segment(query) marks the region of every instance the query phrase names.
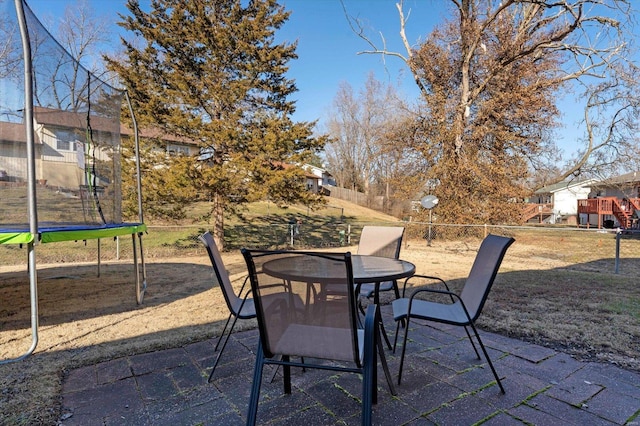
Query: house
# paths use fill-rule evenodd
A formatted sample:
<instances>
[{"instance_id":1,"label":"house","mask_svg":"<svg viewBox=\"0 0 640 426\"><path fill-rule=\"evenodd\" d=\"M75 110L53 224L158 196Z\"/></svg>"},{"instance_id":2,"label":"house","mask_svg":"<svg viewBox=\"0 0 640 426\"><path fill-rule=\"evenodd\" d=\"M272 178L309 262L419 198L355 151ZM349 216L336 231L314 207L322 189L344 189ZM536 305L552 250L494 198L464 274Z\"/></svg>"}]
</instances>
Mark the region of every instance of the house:
<instances>
[{"instance_id":1,"label":"house","mask_svg":"<svg viewBox=\"0 0 640 426\"><path fill-rule=\"evenodd\" d=\"M600 181L592 185L592 190L586 198L578 200L579 222L581 226L603 228L612 228L616 227L629 228L637 228L640 215L640 171L635 171Z\"/></svg>"},{"instance_id":2,"label":"house","mask_svg":"<svg viewBox=\"0 0 640 426\"><path fill-rule=\"evenodd\" d=\"M124 125L118 125L116 121L95 114L90 117L90 130L86 123L87 114L40 107L34 107L35 174L37 182L52 187L77 192L90 179L99 186L108 185L115 177L110 174L119 173L119 167L114 167L119 161L121 138L133 137L133 131ZM27 149L25 127L23 123L0 121L0 181L27 182ZM164 141L162 148L169 155L181 154L196 155L200 152L196 142L164 134L157 129L141 129L139 137Z\"/></svg>"},{"instance_id":3,"label":"house","mask_svg":"<svg viewBox=\"0 0 640 426\"><path fill-rule=\"evenodd\" d=\"M593 190L588 198L607 197L616 197L621 199L626 198L640 198L640 171L635 171L607 179L602 180L593 185Z\"/></svg>"},{"instance_id":4,"label":"house","mask_svg":"<svg viewBox=\"0 0 640 426\"><path fill-rule=\"evenodd\" d=\"M561 182L543 187L535 191L531 197L527 200L527 205L523 214L523 218L525 222L535 219L541 223L558 223L565 221L570 224L576 224L578 219L578 200L587 197L592 190L592 185L596 183L597 179L587 179L583 180L572 180Z\"/></svg>"},{"instance_id":5,"label":"house","mask_svg":"<svg viewBox=\"0 0 640 426\"><path fill-rule=\"evenodd\" d=\"M120 138L118 124L106 117L91 115L91 127L86 124L87 113L77 113L40 107L34 107L34 140L35 176L38 183L60 188L78 191L81 185L87 183L87 179L95 179L97 185L108 185L115 177L112 173L117 173L119 169L111 165L118 163ZM27 142L25 125L21 123L1 121L0 126L0 168L7 174L3 180L20 183L27 180Z\"/></svg>"},{"instance_id":6,"label":"house","mask_svg":"<svg viewBox=\"0 0 640 426\"><path fill-rule=\"evenodd\" d=\"M89 182L98 188L107 187L119 172L120 140L134 137L133 130L122 124L114 128L114 121L98 115L91 115L90 120L91 137L88 137L87 114L40 107L34 107L35 164L36 181L58 190L78 195ZM25 127L23 123L0 122L0 181L27 182L27 157ZM196 141L167 134L156 128L141 128L138 137L158 142L155 149L164 151L168 155L187 155L205 159L211 156L211 151L206 149L202 150ZM300 168L304 170L307 189L316 193L321 193L323 186L335 184L332 175L322 168L306 164Z\"/></svg>"},{"instance_id":7,"label":"house","mask_svg":"<svg viewBox=\"0 0 640 426\"><path fill-rule=\"evenodd\" d=\"M25 182L27 178L26 162L27 154L27 149L25 129L24 125L18 123L8 122L0 122L0 173L2 177L1 181ZM35 138L36 162L36 175L37 179L42 179L42 176L37 173L41 168L41 162L39 153L42 149L42 143L36 134Z\"/></svg>"},{"instance_id":8,"label":"house","mask_svg":"<svg viewBox=\"0 0 640 426\"><path fill-rule=\"evenodd\" d=\"M162 141L161 146L157 146L156 149L163 151L168 155L176 155L199 156L206 160L208 154L210 156L211 149L204 148L200 148L199 144L195 141L187 138L168 134L157 128L153 127L151 128L139 128L139 137L145 139L158 141ZM130 138L134 138L134 132L127 126L121 123L120 132L122 137Z\"/></svg>"},{"instance_id":9,"label":"house","mask_svg":"<svg viewBox=\"0 0 640 426\"><path fill-rule=\"evenodd\" d=\"M329 172L322 168L308 164L304 164L302 167L306 173L307 188L311 191L316 193L320 193L323 187L330 185L335 186L336 184L335 180Z\"/></svg>"}]
</instances>

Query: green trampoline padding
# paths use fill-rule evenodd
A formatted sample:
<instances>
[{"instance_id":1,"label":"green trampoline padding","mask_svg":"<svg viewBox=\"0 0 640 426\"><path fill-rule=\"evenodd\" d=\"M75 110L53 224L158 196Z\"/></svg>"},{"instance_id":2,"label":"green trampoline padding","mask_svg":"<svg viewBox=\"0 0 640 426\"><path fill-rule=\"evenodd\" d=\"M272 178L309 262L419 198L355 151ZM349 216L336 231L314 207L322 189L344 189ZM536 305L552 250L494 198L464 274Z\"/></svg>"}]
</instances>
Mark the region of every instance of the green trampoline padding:
<instances>
[{"instance_id":1,"label":"green trampoline padding","mask_svg":"<svg viewBox=\"0 0 640 426\"><path fill-rule=\"evenodd\" d=\"M33 240L33 235L28 232L12 232L0 231L0 244L27 244Z\"/></svg>"},{"instance_id":2,"label":"green trampoline padding","mask_svg":"<svg viewBox=\"0 0 640 426\"><path fill-rule=\"evenodd\" d=\"M105 238L139 233L144 232L147 228L145 224L141 223L124 223L98 226L90 226L84 225L52 227L40 228L38 232L40 242L44 243L85 240ZM0 244L26 244L33 241L34 237L28 230L8 229L0 229Z\"/></svg>"}]
</instances>

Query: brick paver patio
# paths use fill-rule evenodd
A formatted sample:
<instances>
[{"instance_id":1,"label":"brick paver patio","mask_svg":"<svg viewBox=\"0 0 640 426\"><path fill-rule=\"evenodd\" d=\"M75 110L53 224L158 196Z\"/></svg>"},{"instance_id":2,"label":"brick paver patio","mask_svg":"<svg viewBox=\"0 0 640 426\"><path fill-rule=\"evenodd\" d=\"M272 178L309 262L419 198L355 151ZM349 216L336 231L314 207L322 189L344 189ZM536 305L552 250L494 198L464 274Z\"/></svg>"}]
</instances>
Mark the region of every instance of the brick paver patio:
<instances>
[{"instance_id":1,"label":"brick paver patio","mask_svg":"<svg viewBox=\"0 0 640 426\"><path fill-rule=\"evenodd\" d=\"M469 425L481 423L487 425L640 425L640 374L622 369L614 365L579 361L564 353L491 333L481 333L507 393L501 394L487 365L477 359L462 329L431 323L427 327L415 325L408 348L402 385L397 386L398 396L391 397L380 369L378 378L379 396L373 413L374 425ZM64 380L62 425L244 425L251 386L257 329L234 334L210 385L207 379L214 357L214 339L178 348L131 356L73 370ZM360 425L360 376L353 374L313 370L301 371L293 370L293 394L284 396L280 376L269 384L270 373L265 371L258 414L259 424L282 425ZM398 367L400 350L396 355L387 350L387 358L395 380ZM382 306L386 329L394 329L390 315L390 306Z\"/></svg>"}]
</instances>

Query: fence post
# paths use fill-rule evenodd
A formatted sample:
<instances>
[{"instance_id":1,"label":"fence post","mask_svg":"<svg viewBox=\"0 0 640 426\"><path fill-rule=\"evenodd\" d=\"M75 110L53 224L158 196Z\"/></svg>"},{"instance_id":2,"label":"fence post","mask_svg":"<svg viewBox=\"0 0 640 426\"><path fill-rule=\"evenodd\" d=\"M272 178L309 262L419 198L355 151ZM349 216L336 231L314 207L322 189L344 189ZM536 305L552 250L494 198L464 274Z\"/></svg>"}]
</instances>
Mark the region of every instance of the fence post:
<instances>
[{"instance_id":1,"label":"fence post","mask_svg":"<svg viewBox=\"0 0 640 426\"><path fill-rule=\"evenodd\" d=\"M295 222L291 220L289 222L290 244L290 246L294 247L294 230Z\"/></svg>"},{"instance_id":2,"label":"fence post","mask_svg":"<svg viewBox=\"0 0 640 426\"><path fill-rule=\"evenodd\" d=\"M615 274L619 274L620 253L620 247L621 233L622 235L620 228L617 228L616 239L616 244L615 265Z\"/></svg>"},{"instance_id":3,"label":"fence post","mask_svg":"<svg viewBox=\"0 0 640 426\"><path fill-rule=\"evenodd\" d=\"M432 232L432 209L429 209L429 220L428 231L427 246L431 246Z\"/></svg>"}]
</instances>

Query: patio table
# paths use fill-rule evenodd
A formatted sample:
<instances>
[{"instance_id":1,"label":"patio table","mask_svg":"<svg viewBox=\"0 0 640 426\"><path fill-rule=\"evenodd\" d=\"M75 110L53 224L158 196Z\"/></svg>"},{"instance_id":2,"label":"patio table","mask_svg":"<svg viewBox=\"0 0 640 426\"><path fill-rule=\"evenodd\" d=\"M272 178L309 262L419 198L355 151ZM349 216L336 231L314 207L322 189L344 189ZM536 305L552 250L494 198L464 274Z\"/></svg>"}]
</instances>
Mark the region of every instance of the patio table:
<instances>
[{"instance_id":1,"label":"patio table","mask_svg":"<svg viewBox=\"0 0 640 426\"><path fill-rule=\"evenodd\" d=\"M292 280L325 285L344 283L344 263L336 262L336 269L331 267L319 269L316 262L304 262L305 257L293 255L268 261L263 264L262 268L265 273L284 280ZM375 303L379 303L379 286L381 282L396 280L412 276L415 272L415 265L407 261L390 258L366 255L351 255L352 263L354 284L375 283ZM384 372L392 394L396 395L395 387L387 368ZM380 321L380 328L389 348L391 346L382 321ZM378 339L378 349L380 356L384 359L384 351Z\"/></svg>"},{"instance_id":2,"label":"patio table","mask_svg":"<svg viewBox=\"0 0 640 426\"><path fill-rule=\"evenodd\" d=\"M415 274L415 265L405 260L366 255L352 255L353 278L357 289L361 284L370 283L375 283L374 303L379 305L379 291L380 283L409 277ZM344 270L328 268L320 270L312 266L316 264L306 264L303 260L303 256L295 256L285 257L266 262L262 267L264 271L271 275L284 279L314 282L326 284L330 284L344 278ZM392 348L383 324L381 320L380 327L388 347ZM339 267L344 265L338 262Z\"/></svg>"},{"instance_id":3,"label":"patio table","mask_svg":"<svg viewBox=\"0 0 640 426\"><path fill-rule=\"evenodd\" d=\"M415 273L415 265L405 260L365 255L351 255L354 284L375 283L397 280L411 276ZM301 257L295 255L268 261L262 266L265 271L274 276L285 279L300 280L307 280L325 283L330 283L344 277L344 270L332 269L326 269L318 270L301 261Z\"/></svg>"}]
</instances>

